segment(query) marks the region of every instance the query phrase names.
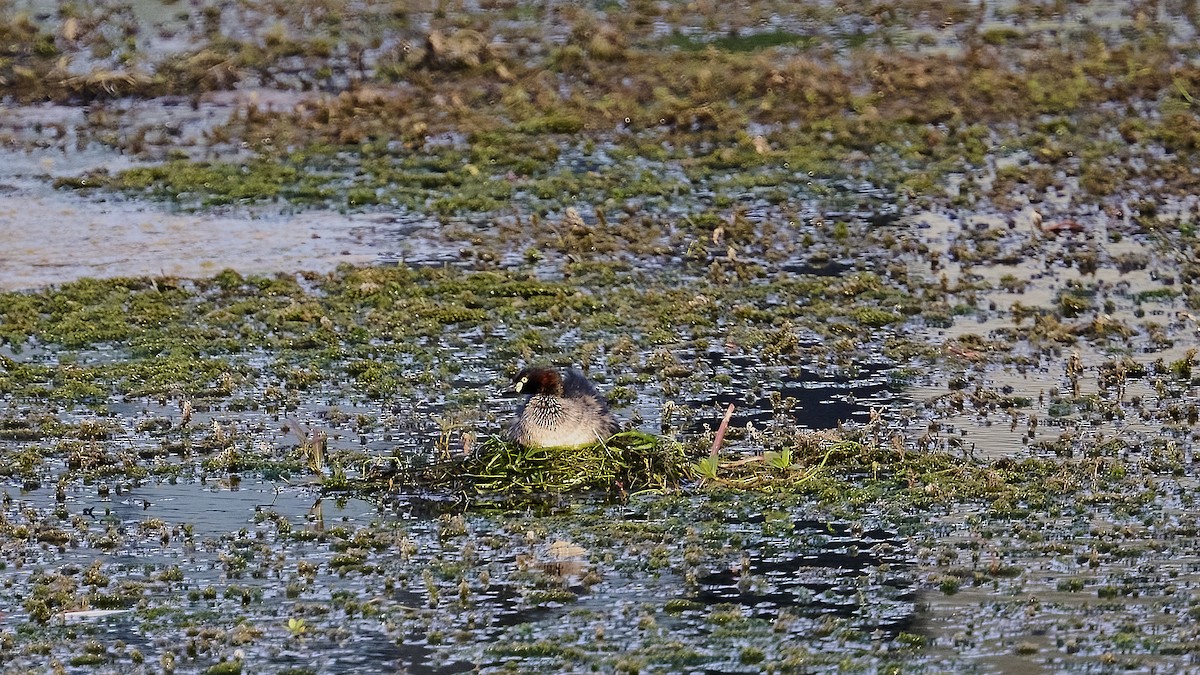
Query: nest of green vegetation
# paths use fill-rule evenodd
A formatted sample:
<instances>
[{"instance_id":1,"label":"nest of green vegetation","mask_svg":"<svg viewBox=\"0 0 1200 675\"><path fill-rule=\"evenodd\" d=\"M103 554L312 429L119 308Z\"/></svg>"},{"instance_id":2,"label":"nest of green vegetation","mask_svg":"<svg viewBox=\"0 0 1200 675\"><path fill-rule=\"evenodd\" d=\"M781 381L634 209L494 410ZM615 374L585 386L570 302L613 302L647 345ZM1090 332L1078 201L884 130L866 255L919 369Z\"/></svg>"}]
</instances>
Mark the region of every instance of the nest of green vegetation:
<instances>
[{"instance_id":1,"label":"nest of green vegetation","mask_svg":"<svg viewBox=\"0 0 1200 675\"><path fill-rule=\"evenodd\" d=\"M525 447L494 436L488 438L472 456L461 464L462 476L477 492L488 492L524 494L543 492L577 492L623 488L630 491L671 489L688 475L688 463L683 447L677 442L636 431L628 431L616 435L601 443L578 447Z\"/></svg>"},{"instance_id":2,"label":"nest of green vegetation","mask_svg":"<svg viewBox=\"0 0 1200 675\"><path fill-rule=\"evenodd\" d=\"M405 466L396 460L370 473L361 487L366 490L379 489L432 491L473 495L504 496L527 496L549 494L622 491L629 492L670 490L691 476L690 463L683 446L678 442L637 431L626 431L596 444L577 447L527 447L493 436L486 438L468 456L419 467Z\"/></svg>"}]
</instances>

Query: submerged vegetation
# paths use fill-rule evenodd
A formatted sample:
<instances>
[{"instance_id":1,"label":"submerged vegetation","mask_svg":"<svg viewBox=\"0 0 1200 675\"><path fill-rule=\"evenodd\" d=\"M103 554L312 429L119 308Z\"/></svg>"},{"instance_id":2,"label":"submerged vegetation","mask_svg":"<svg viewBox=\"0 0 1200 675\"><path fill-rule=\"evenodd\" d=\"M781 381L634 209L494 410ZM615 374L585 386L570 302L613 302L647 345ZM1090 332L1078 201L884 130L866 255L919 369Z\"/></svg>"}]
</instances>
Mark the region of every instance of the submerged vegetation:
<instances>
[{"instance_id":1,"label":"submerged vegetation","mask_svg":"<svg viewBox=\"0 0 1200 675\"><path fill-rule=\"evenodd\" d=\"M647 274L599 253L578 252L568 278L542 278L535 270L469 271L451 267L344 267L331 274L92 280L0 296L4 344L0 383L7 407L0 423L12 499L3 513L8 556L29 557L46 545L71 560L16 585L27 620L39 626L110 607L146 637L170 635L158 617L250 611L239 630L211 626L180 650L138 649L191 664L231 663L234 648L252 653L272 641L338 637L332 621L352 623L364 640L399 645L417 633L429 652L405 662L434 663L447 656L496 665L537 652L549 668L668 667L679 657L669 625L701 626L714 637L688 661L712 664L751 648L750 664L827 663L836 658L895 665L957 660L919 633L912 588L936 589L944 608L983 588L1008 593L1029 583L1022 556L1059 555L1074 559L1066 593L1136 593L1116 572L1129 557L1154 558L1137 529L1064 531L1060 523L1099 517L1113 524L1160 521L1164 512L1191 504L1184 485L1191 468L1178 436L1121 441L1084 431L1113 417L1139 417L1184 434L1194 417L1175 393L1190 385L1193 353L1147 365L1128 358L1104 362L1099 391L1069 368L1045 402L975 380L982 353L1009 367L1029 367L1015 344L1115 349L1160 339L1157 323L1136 321L1129 306L1180 300L1075 290L1118 311L1106 319L1072 318L1052 294L1033 309L1005 309L1019 332L956 336L939 347L926 341L925 328L959 312L989 313L983 302L951 312L959 297L990 292L980 284L948 286L932 275L797 275L700 251L705 257L676 273ZM506 378L499 365L534 357L581 362L634 424L659 433L627 432L599 450L525 450L491 438L503 413L485 391ZM962 374L921 412L882 411L827 431L805 430L817 413L797 403L787 385L817 364L848 375L887 354L898 386L926 363ZM967 411L1003 425L1029 448L1023 457L980 458L952 420ZM735 420L715 458L705 401L714 392L739 392L738 405L759 418ZM227 525L173 521L161 508L198 490L220 505ZM628 648L620 662L602 646L579 648L560 629L561 606ZM481 621L476 650L446 637L478 605L522 620L512 631ZM152 542L163 554L145 561L146 577L117 583L119 561L93 558ZM869 247L941 266L941 255L913 250L886 227L860 236ZM202 542L216 552L217 576L180 568L176 556ZM777 637L815 631L836 639L837 650L790 651ZM833 551L856 584L833 590L814 562ZM969 541L947 544L928 514L968 519ZM595 601L631 592L622 578L655 589L636 603L597 607ZM809 230L814 246L840 246L846 227ZM44 648L21 641L12 658L26 664ZM134 662L132 653L104 653L114 670ZM972 228L965 244L1009 239ZM301 610L269 600L281 585ZM369 500L365 521L347 514L359 498ZM1038 255L1060 258L1055 240L1042 240ZM352 654L330 647L327 658L354 664ZM1169 536L1187 538L1190 519L1181 519ZM621 612L632 612L638 629L626 634ZM885 656L865 636L887 635ZM420 514L407 526L383 513ZM863 314L869 308L898 318L882 322ZM773 587L792 594L763 606ZM1018 599L997 611L1028 613ZM317 504L276 504L296 494ZM120 513L137 527L115 528ZM1077 645L1100 645L1068 631Z\"/></svg>"},{"instance_id":2,"label":"submerged vegetation","mask_svg":"<svg viewBox=\"0 0 1200 675\"><path fill-rule=\"evenodd\" d=\"M681 193L735 200L747 181L779 199L827 198L843 186L869 186L906 204L1010 207L1065 191L1076 204L1104 204L1135 184L1172 197L1194 192L1195 178L1183 168L1198 161L1194 102L1200 79L1186 37L1197 19L1189 9L1165 14L1136 5L1082 2L1030 9L957 1L932 12L922 3L812 3L799 7L763 1L742 16L731 16L721 4L662 5L502 3L473 12L427 3L366 2L350 17L321 2L260 9L199 2L149 27L118 2L85 9L71 5L44 22L0 3L0 31L10 37L0 72L0 94L19 101L100 102L88 126L49 134L63 143L92 139L169 163L60 179L61 186L113 188L197 206L275 201L354 208L404 207L441 214L506 213L512 205L541 214L574 205L606 207ZM260 88L300 92L282 104L248 95L226 122L196 137L156 125L117 130L132 99L190 95L199 106L206 92ZM945 180L962 175L966 180L947 194ZM174 38L165 49L152 30ZM762 25L750 18L759 14L776 18Z\"/></svg>"},{"instance_id":3,"label":"submerged vegetation","mask_svg":"<svg viewBox=\"0 0 1200 675\"><path fill-rule=\"evenodd\" d=\"M0 119L0 140L18 152L45 153L47 181L84 199L149 198L192 209L368 211L391 237L385 264L312 272L79 279L50 288L0 292L0 565L12 621L0 634L5 673L46 667L94 672L349 672L382 667L435 672L803 672L827 668L884 672L964 672L1009 659L1019 667L1085 672L1173 668L1194 655L1197 571L1179 561L1198 544L1195 499L1197 204L1197 13L1191 3L772 2L716 3L375 2L216 2L143 4L62 2L42 13L0 0L0 97L17 111ZM594 448L526 449L494 437L511 412L490 391L531 360L580 365L632 429ZM119 164L52 170L55 154L99 149L124 156Z\"/></svg>"}]
</instances>

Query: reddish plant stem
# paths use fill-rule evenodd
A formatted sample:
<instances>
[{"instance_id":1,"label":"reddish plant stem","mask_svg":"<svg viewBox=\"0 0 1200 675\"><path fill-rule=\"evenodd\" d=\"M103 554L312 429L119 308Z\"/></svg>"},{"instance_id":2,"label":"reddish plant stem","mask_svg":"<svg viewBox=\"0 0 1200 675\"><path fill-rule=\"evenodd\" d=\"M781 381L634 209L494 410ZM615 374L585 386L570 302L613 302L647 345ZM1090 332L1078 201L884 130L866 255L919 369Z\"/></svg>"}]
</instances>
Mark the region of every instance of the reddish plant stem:
<instances>
[{"instance_id":1,"label":"reddish plant stem","mask_svg":"<svg viewBox=\"0 0 1200 675\"><path fill-rule=\"evenodd\" d=\"M716 457L723 442L724 437L730 422L730 420L735 408L734 403L729 403L723 419L717 431L714 441L710 450L710 456Z\"/></svg>"}]
</instances>

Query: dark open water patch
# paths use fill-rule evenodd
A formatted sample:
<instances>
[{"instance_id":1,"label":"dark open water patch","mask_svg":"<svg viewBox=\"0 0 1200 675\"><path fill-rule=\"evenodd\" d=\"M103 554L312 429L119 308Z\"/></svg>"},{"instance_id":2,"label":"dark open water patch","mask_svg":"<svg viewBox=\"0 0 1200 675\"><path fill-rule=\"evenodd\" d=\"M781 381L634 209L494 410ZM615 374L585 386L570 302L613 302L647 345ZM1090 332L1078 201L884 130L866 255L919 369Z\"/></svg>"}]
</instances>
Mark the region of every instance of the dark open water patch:
<instances>
[{"instance_id":1,"label":"dark open water patch","mask_svg":"<svg viewBox=\"0 0 1200 675\"><path fill-rule=\"evenodd\" d=\"M747 563L737 570L731 569L708 574L698 579L700 590L696 598L707 604L730 603L745 607L751 616L773 621L784 611L812 619L835 616L845 619L858 630L895 636L911 628L916 612L916 587L911 576L914 563L907 541L896 533L878 529L861 532L844 523L798 520L790 523L774 521L770 529L787 529L805 545L798 550L792 537L764 536L745 551ZM759 516L747 519L746 526L767 524L767 518ZM757 578L761 583L746 582Z\"/></svg>"},{"instance_id":2,"label":"dark open water patch","mask_svg":"<svg viewBox=\"0 0 1200 675\"><path fill-rule=\"evenodd\" d=\"M784 424L805 429L821 430L834 429L843 424L866 422L873 410L894 405L903 398L903 390L895 385L896 366L891 364L869 363L856 366L851 373L844 369L827 369L823 372L811 367L792 368L775 383L753 387L745 378L746 373L762 374L762 364L752 357L729 357L710 355L714 371L739 373L741 377L721 392L688 404L700 411L717 411L709 414L699 413L688 430L693 433L706 429L716 429L720 424L727 406L732 403L736 409L730 420L730 427L743 430L751 425L761 431L773 424Z\"/></svg>"}]
</instances>

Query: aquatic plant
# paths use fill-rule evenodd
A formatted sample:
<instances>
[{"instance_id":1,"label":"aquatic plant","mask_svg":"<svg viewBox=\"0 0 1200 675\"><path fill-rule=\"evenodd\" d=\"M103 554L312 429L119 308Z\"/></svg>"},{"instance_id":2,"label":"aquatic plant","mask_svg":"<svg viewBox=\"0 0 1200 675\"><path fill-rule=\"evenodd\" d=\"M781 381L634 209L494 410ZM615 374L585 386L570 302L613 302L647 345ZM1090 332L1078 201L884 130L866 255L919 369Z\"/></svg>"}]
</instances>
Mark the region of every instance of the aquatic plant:
<instances>
[{"instance_id":1,"label":"aquatic plant","mask_svg":"<svg viewBox=\"0 0 1200 675\"><path fill-rule=\"evenodd\" d=\"M390 489L454 492L500 497L543 496L570 493L663 491L677 488L690 474L683 446L675 441L637 431L625 431L596 444L577 447L527 447L491 435L475 445L468 456L414 468L403 468L407 462L395 461L393 467L375 471L360 483L350 482L344 487L366 492L383 487Z\"/></svg>"}]
</instances>

